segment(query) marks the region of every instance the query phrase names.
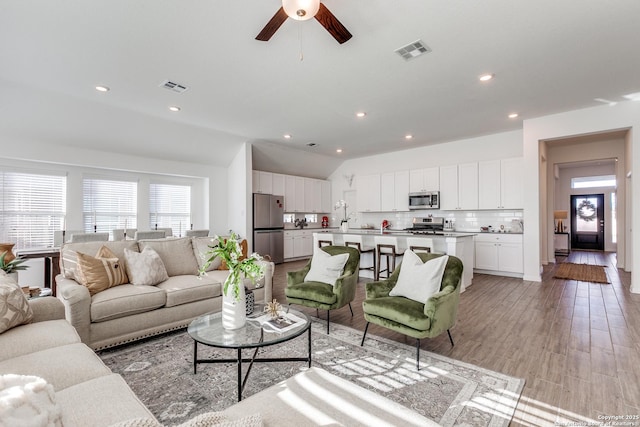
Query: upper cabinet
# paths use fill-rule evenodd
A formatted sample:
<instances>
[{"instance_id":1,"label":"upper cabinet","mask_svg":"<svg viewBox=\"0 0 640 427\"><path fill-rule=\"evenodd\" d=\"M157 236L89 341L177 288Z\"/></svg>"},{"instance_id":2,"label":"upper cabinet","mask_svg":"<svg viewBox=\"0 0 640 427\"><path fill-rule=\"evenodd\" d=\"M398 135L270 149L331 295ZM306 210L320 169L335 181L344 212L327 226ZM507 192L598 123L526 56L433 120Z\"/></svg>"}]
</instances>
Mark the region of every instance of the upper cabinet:
<instances>
[{"instance_id":1,"label":"upper cabinet","mask_svg":"<svg viewBox=\"0 0 640 427\"><path fill-rule=\"evenodd\" d=\"M326 213L330 213L333 209L333 205L331 195L331 181L322 180L321 183L321 212Z\"/></svg>"},{"instance_id":2,"label":"upper cabinet","mask_svg":"<svg viewBox=\"0 0 640 427\"><path fill-rule=\"evenodd\" d=\"M285 194L285 175L281 174L277 174L276 173L272 174L272 193L270 194L284 196Z\"/></svg>"},{"instance_id":3,"label":"upper cabinet","mask_svg":"<svg viewBox=\"0 0 640 427\"><path fill-rule=\"evenodd\" d=\"M479 162L478 167L479 209L522 209L523 205L523 196L522 192L523 176L523 158L508 159Z\"/></svg>"},{"instance_id":4,"label":"upper cabinet","mask_svg":"<svg viewBox=\"0 0 640 427\"><path fill-rule=\"evenodd\" d=\"M321 180L308 178L304 178L304 211L310 213L320 213L321 209L322 201Z\"/></svg>"},{"instance_id":5,"label":"upper cabinet","mask_svg":"<svg viewBox=\"0 0 640 427\"><path fill-rule=\"evenodd\" d=\"M463 164L441 167L439 168L440 190L440 208L443 210L473 210L478 209L478 163L467 163Z\"/></svg>"},{"instance_id":6,"label":"upper cabinet","mask_svg":"<svg viewBox=\"0 0 640 427\"><path fill-rule=\"evenodd\" d=\"M268 172L258 171L253 171L252 175L253 179L253 193L273 194L273 174Z\"/></svg>"},{"instance_id":7,"label":"upper cabinet","mask_svg":"<svg viewBox=\"0 0 640 427\"><path fill-rule=\"evenodd\" d=\"M327 181L290 175L274 174L258 171L253 171L254 191L264 193L270 189L269 194L279 195L283 195L285 204L285 212L290 213L327 213L331 211L331 183ZM270 187L266 187L258 186L257 183L267 182L262 178L268 173Z\"/></svg>"},{"instance_id":8,"label":"upper cabinet","mask_svg":"<svg viewBox=\"0 0 640 427\"><path fill-rule=\"evenodd\" d=\"M438 191L440 190L440 184L439 167L433 167L431 168L419 169L411 170L409 173L409 192L415 192Z\"/></svg>"},{"instance_id":9,"label":"upper cabinet","mask_svg":"<svg viewBox=\"0 0 640 427\"><path fill-rule=\"evenodd\" d=\"M410 177L408 171L401 171L399 172L392 172L381 174L380 179L380 207L381 211L408 211L408 203L409 183Z\"/></svg>"},{"instance_id":10,"label":"upper cabinet","mask_svg":"<svg viewBox=\"0 0 640 427\"><path fill-rule=\"evenodd\" d=\"M357 190L356 198L357 204L357 208L359 212L377 212L381 210L381 192L380 194L381 185L380 174L372 174L370 175L361 175L357 176L356 190Z\"/></svg>"}]
</instances>

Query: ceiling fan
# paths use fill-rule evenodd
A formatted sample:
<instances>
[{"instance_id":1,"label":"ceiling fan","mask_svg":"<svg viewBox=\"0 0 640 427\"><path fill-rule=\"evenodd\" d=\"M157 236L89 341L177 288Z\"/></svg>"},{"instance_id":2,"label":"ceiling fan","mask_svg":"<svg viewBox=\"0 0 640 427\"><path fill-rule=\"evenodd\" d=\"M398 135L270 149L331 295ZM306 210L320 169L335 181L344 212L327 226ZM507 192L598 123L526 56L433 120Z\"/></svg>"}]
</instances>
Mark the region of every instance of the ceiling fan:
<instances>
[{"instance_id":1,"label":"ceiling fan","mask_svg":"<svg viewBox=\"0 0 640 427\"><path fill-rule=\"evenodd\" d=\"M352 35L338 20L327 7L318 0L282 0L282 6L271 19L256 37L256 40L267 41L271 38L288 17L301 21L308 20L314 17L341 45L350 39Z\"/></svg>"}]
</instances>

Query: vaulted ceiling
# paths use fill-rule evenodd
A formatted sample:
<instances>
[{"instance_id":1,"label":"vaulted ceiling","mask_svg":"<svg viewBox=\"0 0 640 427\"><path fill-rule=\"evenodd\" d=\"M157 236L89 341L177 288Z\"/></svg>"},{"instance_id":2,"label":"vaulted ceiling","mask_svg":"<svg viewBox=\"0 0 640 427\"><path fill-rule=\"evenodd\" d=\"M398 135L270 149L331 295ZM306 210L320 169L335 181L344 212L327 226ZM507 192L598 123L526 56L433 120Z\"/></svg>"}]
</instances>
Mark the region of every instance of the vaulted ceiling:
<instances>
[{"instance_id":1,"label":"vaulted ceiling","mask_svg":"<svg viewBox=\"0 0 640 427\"><path fill-rule=\"evenodd\" d=\"M289 18L267 43L253 39L281 5L279 0L135 0L3 0L0 4L0 86L1 100L0 139L17 138L53 142L66 147L82 147L198 163L227 165L241 143L249 141L256 145L256 161L266 168L294 174L296 167L311 176L327 175L344 159L397 150L521 128L523 119L597 105L604 101L623 102L623 96L640 91L640 52L637 48L637 35L640 24L640 3L636 0L439 1L431 0L327 0L323 2L354 36L340 46L317 21L295 22ZM406 62L394 50L420 39L433 51ZM185 93L179 93L160 87L166 79L189 87ZM477 78L488 72L495 77L484 84ZM109 86L110 92L96 92L95 85ZM169 112L168 106L180 106L180 112ZM515 120L506 117L513 112L520 114ZM364 118L355 117L359 111L367 112Z\"/></svg>"}]
</instances>

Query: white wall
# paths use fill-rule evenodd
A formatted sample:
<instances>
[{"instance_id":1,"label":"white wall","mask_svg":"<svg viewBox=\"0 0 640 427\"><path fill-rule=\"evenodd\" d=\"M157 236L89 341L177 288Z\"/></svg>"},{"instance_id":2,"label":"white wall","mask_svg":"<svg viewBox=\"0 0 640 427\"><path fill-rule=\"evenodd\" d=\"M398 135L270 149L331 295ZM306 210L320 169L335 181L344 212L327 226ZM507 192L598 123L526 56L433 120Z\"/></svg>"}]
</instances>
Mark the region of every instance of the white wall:
<instances>
[{"instance_id":1,"label":"white wall","mask_svg":"<svg viewBox=\"0 0 640 427\"><path fill-rule=\"evenodd\" d=\"M253 246L252 241L252 177L251 148L250 144L243 144L235 157L229 166L227 172L228 192L226 200L227 204L228 227L242 237L247 238L250 250Z\"/></svg>"},{"instance_id":2,"label":"white wall","mask_svg":"<svg viewBox=\"0 0 640 427\"><path fill-rule=\"evenodd\" d=\"M523 136L523 144L525 176L547 177L545 173L540 174L540 142L553 139L640 127L640 102L624 102L613 106L605 106L573 111L524 121ZM540 280L541 260L542 254L540 241L543 233L548 232L540 229L541 217L540 207L545 194L540 192L541 186L539 179L525 180L524 194L531 197L525 197L524 213L525 229L524 241L525 261L525 280ZM635 169L640 169L640 134L633 132L628 140L631 161L628 167ZM640 216L627 215L633 220L627 222L625 230L631 238L633 248L640 244ZM640 195L635 189L626 200L631 206L631 212L637 212L640 207ZM636 255L631 259L628 252L625 257L626 270L637 271L640 266L640 260ZM640 283L635 283L632 272L631 292L640 292Z\"/></svg>"}]
</instances>

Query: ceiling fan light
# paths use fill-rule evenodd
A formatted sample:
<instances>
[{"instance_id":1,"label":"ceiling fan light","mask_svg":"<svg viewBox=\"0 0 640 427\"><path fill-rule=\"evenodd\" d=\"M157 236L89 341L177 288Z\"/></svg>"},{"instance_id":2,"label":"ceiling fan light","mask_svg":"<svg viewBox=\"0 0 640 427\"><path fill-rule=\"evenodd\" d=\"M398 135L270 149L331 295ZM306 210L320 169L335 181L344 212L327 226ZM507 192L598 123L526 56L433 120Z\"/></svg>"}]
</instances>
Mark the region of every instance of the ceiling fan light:
<instances>
[{"instance_id":1,"label":"ceiling fan light","mask_svg":"<svg viewBox=\"0 0 640 427\"><path fill-rule=\"evenodd\" d=\"M314 17L317 13L319 9L320 5L320 0L282 0L282 5L285 12L292 19L301 21L308 20Z\"/></svg>"}]
</instances>

